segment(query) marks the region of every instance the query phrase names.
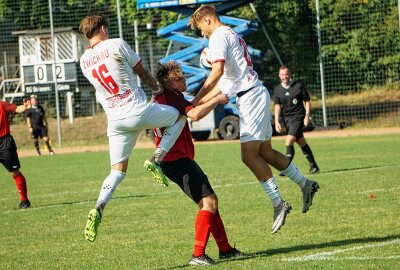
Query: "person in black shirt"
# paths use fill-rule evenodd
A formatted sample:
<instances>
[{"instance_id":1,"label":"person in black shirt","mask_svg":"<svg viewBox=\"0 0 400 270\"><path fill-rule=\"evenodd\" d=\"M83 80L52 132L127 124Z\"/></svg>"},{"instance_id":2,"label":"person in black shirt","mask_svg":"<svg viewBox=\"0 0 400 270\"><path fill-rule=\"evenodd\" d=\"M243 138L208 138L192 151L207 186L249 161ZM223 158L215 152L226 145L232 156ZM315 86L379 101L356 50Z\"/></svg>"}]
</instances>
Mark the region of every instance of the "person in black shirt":
<instances>
[{"instance_id":1,"label":"person in black shirt","mask_svg":"<svg viewBox=\"0 0 400 270\"><path fill-rule=\"evenodd\" d=\"M46 117L45 112L42 106L38 104L37 98L35 95L31 95L30 100L32 107L28 109L26 113L27 125L32 138L34 141L34 145L37 152L37 155L41 155L39 144L38 137L41 137L44 141L46 145L50 155L54 154L49 142L48 131L48 125Z\"/></svg>"},{"instance_id":2,"label":"person in black shirt","mask_svg":"<svg viewBox=\"0 0 400 270\"><path fill-rule=\"evenodd\" d=\"M304 86L299 82L291 80L291 75L290 70L284 66L279 68L279 76L281 83L274 88L273 99L275 104L274 108L275 114L275 128L278 133L282 133L282 127L279 120L283 115L285 125L287 129L286 146L286 156L292 161L295 153L294 146L295 141L301 148L310 165L310 173L317 173L319 169L312 152L303 134L303 127L310 124L311 103L309 94Z\"/></svg>"}]
</instances>

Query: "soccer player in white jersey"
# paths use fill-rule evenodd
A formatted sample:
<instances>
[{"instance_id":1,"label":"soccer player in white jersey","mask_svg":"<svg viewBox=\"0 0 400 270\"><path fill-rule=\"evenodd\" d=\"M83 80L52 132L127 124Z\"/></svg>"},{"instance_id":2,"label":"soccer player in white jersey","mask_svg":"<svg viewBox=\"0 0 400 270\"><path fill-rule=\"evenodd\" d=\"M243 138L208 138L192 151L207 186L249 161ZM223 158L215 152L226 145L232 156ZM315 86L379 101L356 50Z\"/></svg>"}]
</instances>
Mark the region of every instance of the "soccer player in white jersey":
<instances>
[{"instance_id":1,"label":"soccer player in white jersey","mask_svg":"<svg viewBox=\"0 0 400 270\"><path fill-rule=\"evenodd\" d=\"M104 109L108 120L108 128L107 133L109 140L111 171L103 183L95 208L90 211L85 229L85 235L86 239L93 242L96 238L99 224L105 207L118 185L125 177L128 165L128 159L139 135L142 130L154 128L168 127L164 133L163 138L152 159L145 162L145 167L152 172L157 181L167 186L168 181L157 164L174 144L186 121L174 107L158 104L152 102L148 103L144 91L135 84L135 73L151 88L153 96L162 92L151 74L141 63L141 59L123 39L110 39L108 34L109 20L106 15L90 15L81 20L79 31L89 40L90 45L80 59L81 70L85 76L96 89L96 98Z\"/></svg>"},{"instance_id":2,"label":"soccer player in white jersey","mask_svg":"<svg viewBox=\"0 0 400 270\"><path fill-rule=\"evenodd\" d=\"M203 35L209 38L210 54L208 58L212 64L212 69L207 79L192 102L196 104L204 102L209 98L221 92L229 97L237 95L237 107L239 111L240 125L241 158L247 167L252 171L271 200L274 210L273 218L272 233L276 233L285 222L286 217L291 209L291 205L282 199L269 165L273 166L300 186L303 194L303 213L307 212L312 203L313 197L319 187L317 182L309 180L303 176L293 163L284 155L272 148L271 144L272 128L270 122L270 97L267 90L258 79L258 75L253 69L253 65L244 40L229 27L224 25L220 20L213 5L203 5L197 9L191 17L189 23L193 29L199 29Z\"/></svg>"}]
</instances>

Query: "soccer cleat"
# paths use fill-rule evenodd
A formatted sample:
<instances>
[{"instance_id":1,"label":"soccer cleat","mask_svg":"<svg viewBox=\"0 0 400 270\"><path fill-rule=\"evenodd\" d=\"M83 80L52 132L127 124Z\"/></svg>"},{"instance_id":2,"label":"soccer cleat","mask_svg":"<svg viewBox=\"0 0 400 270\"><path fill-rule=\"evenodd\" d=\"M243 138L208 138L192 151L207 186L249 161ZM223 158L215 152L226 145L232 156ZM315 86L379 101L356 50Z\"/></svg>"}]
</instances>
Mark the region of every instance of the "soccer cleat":
<instances>
[{"instance_id":1,"label":"soccer cleat","mask_svg":"<svg viewBox=\"0 0 400 270\"><path fill-rule=\"evenodd\" d=\"M303 207L302 212L305 213L309 210L309 208L312 204L313 199L314 195L318 190L319 188L319 184L315 181L309 180L307 179L303 188L302 187L303 199Z\"/></svg>"},{"instance_id":2,"label":"soccer cleat","mask_svg":"<svg viewBox=\"0 0 400 270\"><path fill-rule=\"evenodd\" d=\"M54 151L49 151L49 155L54 155Z\"/></svg>"},{"instance_id":3,"label":"soccer cleat","mask_svg":"<svg viewBox=\"0 0 400 270\"><path fill-rule=\"evenodd\" d=\"M84 231L85 237L88 241L93 242L96 240L97 235L98 231L98 227L101 221L101 215L98 209L93 209L89 211L88 218Z\"/></svg>"},{"instance_id":4,"label":"soccer cleat","mask_svg":"<svg viewBox=\"0 0 400 270\"><path fill-rule=\"evenodd\" d=\"M24 209L29 208L31 204L29 200L24 200L26 201L21 201L18 207L20 209Z\"/></svg>"},{"instance_id":5,"label":"soccer cleat","mask_svg":"<svg viewBox=\"0 0 400 270\"><path fill-rule=\"evenodd\" d=\"M238 250L234 247L229 250L230 251L224 252L219 251L219 259L239 258L249 257L252 255L244 253Z\"/></svg>"},{"instance_id":6,"label":"soccer cleat","mask_svg":"<svg viewBox=\"0 0 400 270\"><path fill-rule=\"evenodd\" d=\"M213 265L217 263L206 254L203 255L197 257L193 255L189 261L189 265Z\"/></svg>"},{"instance_id":7,"label":"soccer cleat","mask_svg":"<svg viewBox=\"0 0 400 270\"><path fill-rule=\"evenodd\" d=\"M313 174L319 172L319 168L316 164L312 164L311 163L309 172Z\"/></svg>"},{"instance_id":8,"label":"soccer cleat","mask_svg":"<svg viewBox=\"0 0 400 270\"><path fill-rule=\"evenodd\" d=\"M271 233L273 234L279 231L282 225L283 226L285 223L286 217L292 208L290 204L289 203L285 201L281 201L281 203L276 207L274 207L274 221L272 227Z\"/></svg>"},{"instance_id":9,"label":"soccer cleat","mask_svg":"<svg viewBox=\"0 0 400 270\"><path fill-rule=\"evenodd\" d=\"M159 183L164 186L168 186L169 182L167 178L164 174L162 170L158 164L149 160L146 160L144 163L144 168L145 166L146 170L152 173L155 180Z\"/></svg>"}]
</instances>

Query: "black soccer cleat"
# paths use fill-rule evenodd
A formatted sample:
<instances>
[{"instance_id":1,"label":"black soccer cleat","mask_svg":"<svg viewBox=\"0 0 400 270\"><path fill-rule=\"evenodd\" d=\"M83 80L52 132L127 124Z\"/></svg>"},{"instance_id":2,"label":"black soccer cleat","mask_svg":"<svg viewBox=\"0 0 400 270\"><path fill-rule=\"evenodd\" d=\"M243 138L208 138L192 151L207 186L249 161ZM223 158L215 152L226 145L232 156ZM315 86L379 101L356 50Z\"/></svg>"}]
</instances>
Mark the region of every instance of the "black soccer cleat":
<instances>
[{"instance_id":1,"label":"black soccer cleat","mask_svg":"<svg viewBox=\"0 0 400 270\"><path fill-rule=\"evenodd\" d=\"M311 163L309 172L313 174L317 173L318 171L319 173L319 168L316 164L312 164Z\"/></svg>"},{"instance_id":2,"label":"black soccer cleat","mask_svg":"<svg viewBox=\"0 0 400 270\"><path fill-rule=\"evenodd\" d=\"M307 179L305 183L305 185L302 189L303 199L303 207L302 212L305 213L307 212L312 204L314 195L318 191L319 187L319 184L315 181L314 181Z\"/></svg>"},{"instance_id":3,"label":"black soccer cleat","mask_svg":"<svg viewBox=\"0 0 400 270\"><path fill-rule=\"evenodd\" d=\"M26 201L21 201L18 207L20 209L24 209L29 208L31 204L29 200L24 200Z\"/></svg>"},{"instance_id":4,"label":"black soccer cleat","mask_svg":"<svg viewBox=\"0 0 400 270\"><path fill-rule=\"evenodd\" d=\"M219 251L219 259L239 258L249 257L252 255L244 253L238 250L234 247L229 250L230 251L224 252Z\"/></svg>"}]
</instances>

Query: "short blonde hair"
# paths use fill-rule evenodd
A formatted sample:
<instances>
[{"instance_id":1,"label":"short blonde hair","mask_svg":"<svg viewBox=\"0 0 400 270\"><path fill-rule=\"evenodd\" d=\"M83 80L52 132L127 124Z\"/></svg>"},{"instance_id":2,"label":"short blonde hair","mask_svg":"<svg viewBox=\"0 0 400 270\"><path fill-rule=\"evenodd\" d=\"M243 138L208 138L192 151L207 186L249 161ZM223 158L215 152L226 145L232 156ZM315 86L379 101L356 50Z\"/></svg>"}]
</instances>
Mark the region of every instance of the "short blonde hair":
<instances>
[{"instance_id":1,"label":"short blonde hair","mask_svg":"<svg viewBox=\"0 0 400 270\"><path fill-rule=\"evenodd\" d=\"M188 23L191 27L191 29L197 29L198 27L198 23L202 18L203 20L204 16L209 15L215 16L218 18L217 12L215 6L211 5L201 5L192 15Z\"/></svg>"},{"instance_id":2,"label":"short blonde hair","mask_svg":"<svg viewBox=\"0 0 400 270\"><path fill-rule=\"evenodd\" d=\"M164 88L168 86L168 84L172 78L183 77L182 69L180 65L176 62L171 60L170 61L164 64L158 64L158 68L156 76L157 81L161 84Z\"/></svg>"}]
</instances>

